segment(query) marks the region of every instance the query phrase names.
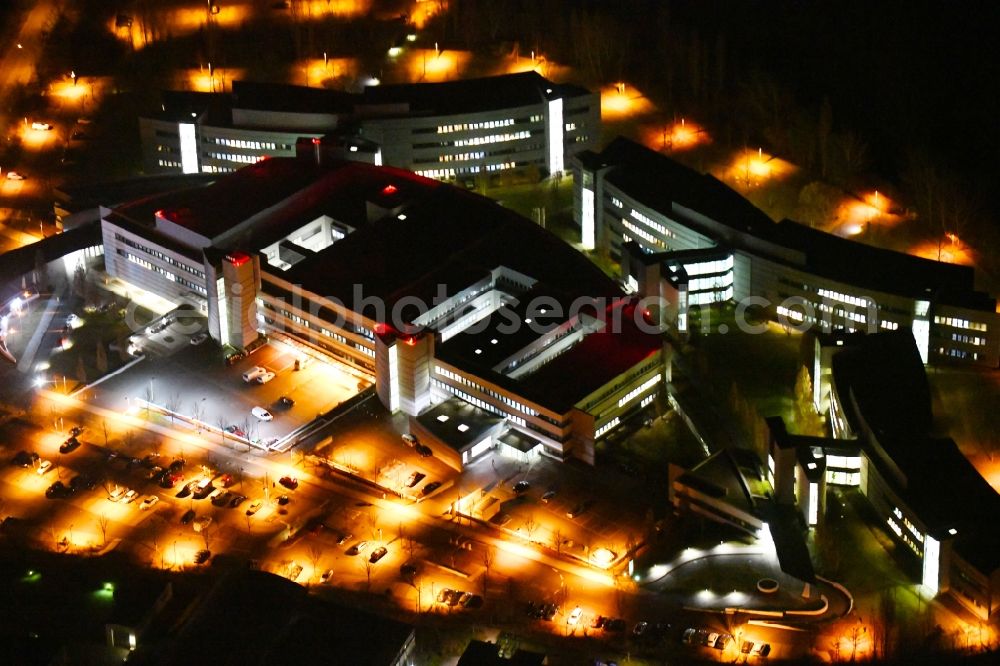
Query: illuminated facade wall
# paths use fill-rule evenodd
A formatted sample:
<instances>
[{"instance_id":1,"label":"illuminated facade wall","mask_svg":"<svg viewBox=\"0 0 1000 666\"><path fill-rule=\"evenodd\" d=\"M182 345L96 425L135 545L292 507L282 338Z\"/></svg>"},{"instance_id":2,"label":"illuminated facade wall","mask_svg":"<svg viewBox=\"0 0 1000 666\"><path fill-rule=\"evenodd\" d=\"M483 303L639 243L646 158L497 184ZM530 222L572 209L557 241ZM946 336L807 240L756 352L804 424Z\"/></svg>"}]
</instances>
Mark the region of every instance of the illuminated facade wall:
<instances>
[{"instance_id":1,"label":"illuminated facade wall","mask_svg":"<svg viewBox=\"0 0 1000 666\"><path fill-rule=\"evenodd\" d=\"M756 297L765 298L768 317L796 328L818 326L821 331L891 331L904 327L912 329L925 362L959 362L1000 368L1000 316L994 308L941 305L909 294L889 293L834 279L809 270L807 258L801 251L783 246L674 203L667 208L659 201L660 209L637 199L611 177L615 167L602 163L585 163L584 157L570 161L575 182L574 219L581 227L581 241L590 240L590 230L583 225L593 217L595 246L607 249L614 260L622 262L622 245L632 240L650 254L708 248L731 249L734 265L731 275L718 276L728 284L699 294L692 286L687 296L691 306ZM595 192L594 200L584 194L584 190Z\"/></svg>"}]
</instances>

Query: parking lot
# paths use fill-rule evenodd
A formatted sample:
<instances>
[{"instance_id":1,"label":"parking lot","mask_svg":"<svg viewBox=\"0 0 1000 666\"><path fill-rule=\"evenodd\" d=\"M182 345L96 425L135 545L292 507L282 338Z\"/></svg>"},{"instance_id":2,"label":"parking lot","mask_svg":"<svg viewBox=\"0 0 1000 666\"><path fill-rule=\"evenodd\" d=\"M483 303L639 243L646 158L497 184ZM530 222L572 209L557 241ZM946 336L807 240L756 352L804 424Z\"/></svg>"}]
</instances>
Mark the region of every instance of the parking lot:
<instances>
[{"instance_id":1,"label":"parking lot","mask_svg":"<svg viewBox=\"0 0 1000 666\"><path fill-rule=\"evenodd\" d=\"M268 343L249 357L229 367L224 364L221 350L209 340L199 345L187 343L168 356L151 356L120 374L109 378L92 390L92 398L100 405L119 411L142 409L145 400L216 429L227 429L248 439L265 442L291 433L355 394L358 389L358 380L335 364L309 359L296 370L296 359L302 359L298 352L281 342ZM243 374L258 365L274 375L266 384L244 381ZM272 416L269 421L254 417L251 410L260 406ZM282 404L282 398L288 398L293 404Z\"/></svg>"}]
</instances>

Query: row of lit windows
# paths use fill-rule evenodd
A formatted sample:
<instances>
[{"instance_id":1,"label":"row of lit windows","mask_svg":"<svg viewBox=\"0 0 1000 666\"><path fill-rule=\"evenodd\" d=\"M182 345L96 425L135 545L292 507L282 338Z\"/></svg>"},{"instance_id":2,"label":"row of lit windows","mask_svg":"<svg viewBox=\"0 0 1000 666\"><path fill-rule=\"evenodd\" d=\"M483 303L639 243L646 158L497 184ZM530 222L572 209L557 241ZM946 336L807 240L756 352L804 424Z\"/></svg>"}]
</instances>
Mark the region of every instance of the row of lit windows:
<instances>
[{"instance_id":1,"label":"row of lit windows","mask_svg":"<svg viewBox=\"0 0 1000 666\"><path fill-rule=\"evenodd\" d=\"M785 317L796 322L802 322L805 316L800 312L782 305L776 307L777 315Z\"/></svg>"},{"instance_id":2,"label":"row of lit windows","mask_svg":"<svg viewBox=\"0 0 1000 666\"><path fill-rule=\"evenodd\" d=\"M976 331L985 332L988 330L987 324L979 322L970 322L969 320L950 317L934 316L934 323L936 324L959 328L963 328Z\"/></svg>"},{"instance_id":3,"label":"row of lit windows","mask_svg":"<svg viewBox=\"0 0 1000 666\"><path fill-rule=\"evenodd\" d=\"M613 204L614 205L619 208L623 208L623 204L621 200L616 197L612 197L611 200Z\"/></svg>"},{"instance_id":4,"label":"row of lit windows","mask_svg":"<svg viewBox=\"0 0 1000 666\"><path fill-rule=\"evenodd\" d=\"M225 153L207 153L207 156L214 159L245 164L252 164L260 161L261 157L256 155L229 154Z\"/></svg>"},{"instance_id":5,"label":"row of lit windows","mask_svg":"<svg viewBox=\"0 0 1000 666\"><path fill-rule=\"evenodd\" d=\"M864 314L856 312L847 312L843 309L839 307L834 308L824 302L817 305L819 311L830 312L834 315L848 320L863 324L867 322L867 316Z\"/></svg>"},{"instance_id":6,"label":"row of lit windows","mask_svg":"<svg viewBox=\"0 0 1000 666\"><path fill-rule=\"evenodd\" d=\"M623 226L633 233L646 241L650 244L658 247L665 248L667 244L661 239L657 238L650 233L636 225L626 218L622 218L622 222ZM623 241L627 242L631 239L626 236L623 236Z\"/></svg>"},{"instance_id":7,"label":"row of lit windows","mask_svg":"<svg viewBox=\"0 0 1000 666\"><path fill-rule=\"evenodd\" d=\"M232 168L210 165L202 165L201 169L202 173L231 173L236 170Z\"/></svg>"},{"instance_id":8,"label":"row of lit windows","mask_svg":"<svg viewBox=\"0 0 1000 666\"><path fill-rule=\"evenodd\" d=\"M702 305L726 301L732 298L734 292L732 287L728 287L723 291L710 291L691 293L688 301L689 305Z\"/></svg>"},{"instance_id":9,"label":"row of lit windows","mask_svg":"<svg viewBox=\"0 0 1000 666\"><path fill-rule=\"evenodd\" d=\"M207 295L207 291L204 286L196 284L160 267L154 265L150 262L128 252L119 251L123 253L127 260L140 266L148 270L158 273L170 281L177 283L200 294Z\"/></svg>"},{"instance_id":10,"label":"row of lit windows","mask_svg":"<svg viewBox=\"0 0 1000 666\"><path fill-rule=\"evenodd\" d=\"M439 161L441 162L464 161L484 158L485 154L485 151L479 151L477 152L443 155L439 156Z\"/></svg>"},{"instance_id":11,"label":"row of lit windows","mask_svg":"<svg viewBox=\"0 0 1000 666\"><path fill-rule=\"evenodd\" d=\"M686 264L684 267L687 274L691 276L722 273L730 271L733 267L734 263L732 254L723 259Z\"/></svg>"},{"instance_id":12,"label":"row of lit windows","mask_svg":"<svg viewBox=\"0 0 1000 666\"><path fill-rule=\"evenodd\" d=\"M602 426L595 431L595 438L599 438L612 429L618 425L619 425L620 421L619 417L615 417L610 421L606 424Z\"/></svg>"},{"instance_id":13,"label":"row of lit windows","mask_svg":"<svg viewBox=\"0 0 1000 666\"><path fill-rule=\"evenodd\" d=\"M171 168L179 168L183 165L179 162L168 160L163 160L158 160L158 165L162 167Z\"/></svg>"},{"instance_id":14,"label":"row of lit windows","mask_svg":"<svg viewBox=\"0 0 1000 666\"><path fill-rule=\"evenodd\" d=\"M857 470L861 469L861 458L858 456L827 455L827 467L829 468L850 469Z\"/></svg>"},{"instance_id":15,"label":"row of lit windows","mask_svg":"<svg viewBox=\"0 0 1000 666\"><path fill-rule=\"evenodd\" d=\"M514 125L514 119L510 118L505 120L488 121L473 123L468 123L440 126L437 127L437 133L446 133L484 129L492 129L506 127ZM532 115L533 122L536 117Z\"/></svg>"},{"instance_id":16,"label":"row of lit windows","mask_svg":"<svg viewBox=\"0 0 1000 666\"><path fill-rule=\"evenodd\" d=\"M531 132L525 130L511 133L496 134L479 137L473 137L468 139L454 140L453 145L457 147L482 145L500 143L525 139L531 136Z\"/></svg>"},{"instance_id":17,"label":"row of lit windows","mask_svg":"<svg viewBox=\"0 0 1000 666\"><path fill-rule=\"evenodd\" d=\"M822 297L837 301L858 307L868 307L870 300L865 297L859 297L846 294L827 289L820 288L817 293Z\"/></svg>"},{"instance_id":18,"label":"row of lit windows","mask_svg":"<svg viewBox=\"0 0 1000 666\"><path fill-rule=\"evenodd\" d=\"M570 131L574 131L576 128L576 123L566 123L565 126L565 131L569 132Z\"/></svg>"},{"instance_id":19,"label":"row of lit windows","mask_svg":"<svg viewBox=\"0 0 1000 666\"><path fill-rule=\"evenodd\" d=\"M697 278L689 281L689 291L700 291L708 289L721 289L733 285L733 277L732 273L727 273L722 275L711 277Z\"/></svg>"},{"instance_id":20,"label":"row of lit windows","mask_svg":"<svg viewBox=\"0 0 1000 666\"><path fill-rule=\"evenodd\" d=\"M663 225L653 220L647 216L633 209L631 211L631 216L642 223L666 237L671 238L677 236L674 232L668 229Z\"/></svg>"},{"instance_id":21,"label":"row of lit windows","mask_svg":"<svg viewBox=\"0 0 1000 666\"><path fill-rule=\"evenodd\" d=\"M658 383L662 376L658 374L645 381L642 385L633 389L618 401L618 408L622 407L650 388Z\"/></svg>"},{"instance_id":22,"label":"row of lit windows","mask_svg":"<svg viewBox=\"0 0 1000 666\"><path fill-rule=\"evenodd\" d=\"M828 483L836 485L853 486L860 486L860 472L847 472L828 470L826 476Z\"/></svg>"},{"instance_id":23,"label":"row of lit windows","mask_svg":"<svg viewBox=\"0 0 1000 666\"><path fill-rule=\"evenodd\" d=\"M880 327L889 330L898 330L898 323L885 320L880 320Z\"/></svg>"},{"instance_id":24,"label":"row of lit windows","mask_svg":"<svg viewBox=\"0 0 1000 666\"><path fill-rule=\"evenodd\" d=\"M984 346L987 342L986 338L979 337L960 334L955 333L950 336L953 341L980 346Z\"/></svg>"},{"instance_id":25,"label":"row of lit windows","mask_svg":"<svg viewBox=\"0 0 1000 666\"><path fill-rule=\"evenodd\" d=\"M268 309L307 328L311 328L315 326L303 318L285 309L276 306L258 297L257 302L258 306ZM359 326L355 326L348 322L344 322L341 328L362 336L370 340L374 340L374 333L369 329ZM337 334L333 333L322 327L319 327L323 334L341 341ZM346 342L346 337L342 341Z\"/></svg>"},{"instance_id":26,"label":"row of lit windows","mask_svg":"<svg viewBox=\"0 0 1000 666\"><path fill-rule=\"evenodd\" d=\"M273 142L268 142L254 141L214 137L210 140L216 144L234 148L261 150L276 150L279 146ZM290 149L290 146L281 143L281 149Z\"/></svg>"},{"instance_id":27,"label":"row of lit windows","mask_svg":"<svg viewBox=\"0 0 1000 666\"><path fill-rule=\"evenodd\" d=\"M491 390L487 389L466 377L438 366L434 369L436 373L451 380L468 386L478 391L486 394L502 402L510 407L528 415L534 416L538 415L538 412L510 398Z\"/></svg>"},{"instance_id":28,"label":"row of lit windows","mask_svg":"<svg viewBox=\"0 0 1000 666\"><path fill-rule=\"evenodd\" d=\"M136 249L156 258L166 263L181 269L204 280L205 278L205 273L182 262L176 260L158 251L135 242L119 234L115 233L115 240L131 248Z\"/></svg>"},{"instance_id":29,"label":"row of lit windows","mask_svg":"<svg viewBox=\"0 0 1000 666\"><path fill-rule=\"evenodd\" d=\"M436 385L469 403L480 408L505 417L511 421L523 427L526 427L526 420L520 417L506 413L494 405L485 401L470 395L456 388L444 383L439 380L435 380Z\"/></svg>"},{"instance_id":30,"label":"row of lit windows","mask_svg":"<svg viewBox=\"0 0 1000 666\"><path fill-rule=\"evenodd\" d=\"M416 172L418 175L429 178L435 179L450 178L454 178L456 174L455 169L432 169L428 170L421 170Z\"/></svg>"},{"instance_id":31,"label":"row of lit windows","mask_svg":"<svg viewBox=\"0 0 1000 666\"><path fill-rule=\"evenodd\" d=\"M970 358L974 361L978 361L980 356L979 353L970 353L963 350L955 349L947 349L943 347L939 347L937 351L939 355L960 359L965 359Z\"/></svg>"}]
</instances>

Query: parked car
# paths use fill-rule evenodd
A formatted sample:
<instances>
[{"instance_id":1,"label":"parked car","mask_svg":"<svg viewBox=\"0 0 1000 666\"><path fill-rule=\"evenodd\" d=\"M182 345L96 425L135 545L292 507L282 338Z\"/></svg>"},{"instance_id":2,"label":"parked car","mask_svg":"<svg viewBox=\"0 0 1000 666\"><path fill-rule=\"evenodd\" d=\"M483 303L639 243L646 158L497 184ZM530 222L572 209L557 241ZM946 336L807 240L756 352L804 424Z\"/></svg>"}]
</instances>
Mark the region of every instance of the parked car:
<instances>
[{"instance_id":1,"label":"parked car","mask_svg":"<svg viewBox=\"0 0 1000 666\"><path fill-rule=\"evenodd\" d=\"M443 484L439 481L433 481L426 484L422 489L422 493L424 496L428 495L432 493L439 488Z\"/></svg>"},{"instance_id":2,"label":"parked car","mask_svg":"<svg viewBox=\"0 0 1000 666\"><path fill-rule=\"evenodd\" d=\"M247 496L240 494L235 494L230 497L228 504L228 508L236 508L242 504L247 498Z\"/></svg>"},{"instance_id":3,"label":"parked car","mask_svg":"<svg viewBox=\"0 0 1000 666\"><path fill-rule=\"evenodd\" d=\"M289 495L284 494L277 497L277 504L281 506L287 505L290 501Z\"/></svg>"},{"instance_id":4,"label":"parked car","mask_svg":"<svg viewBox=\"0 0 1000 666\"><path fill-rule=\"evenodd\" d=\"M591 506L591 502L587 500L576 505L566 513L567 517L571 518L575 518L582 514Z\"/></svg>"},{"instance_id":5,"label":"parked car","mask_svg":"<svg viewBox=\"0 0 1000 666\"><path fill-rule=\"evenodd\" d=\"M624 631L627 625L624 619L618 618L606 620L603 629L604 631L610 633L620 633Z\"/></svg>"},{"instance_id":6,"label":"parked car","mask_svg":"<svg viewBox=\"0 0 1000 666\"><path fill-rule=\"evenodd\" d=\"M147 510L151 508L157 504L159 500L158 496L153 495L149 495L142 500L139 505L140 510Z\"/></svg>"},{"instance_id":7,"label":"parked car","mask_svg":"<svg viewBox=\"0 0 1000 666\"><path fill-rule=\"evenodd\" d=\"M648 622L644 621L640 621L634 626L632 631L632 635L637 638L643 636L647 631L649 626Z\"/></svg>"},{"instance_id":8,"label":"parked car","mask_svg":"<svg viewBox=\"0 0 1000 666\"><path fill-rule=\"evenodd\" d=\"M338 545L344 545L353 538L353 534L349 532L345 532L340 535L337 542Z\"/></svg>"},{"instance_id":9,"label":"parked car","mask_svg":"<svg viewBox=\"0 0 1000 666\"><path fill-rule=\"evenodd\" d=\"M357 555L363 552L367 549L368 545L368 541L360 541L352 546L347 550L346 554L353 556Z\"/></svg>"},{"instance_id":10,"label":"parked car","mask_svg":"<svg viewBox=\"0 0 1000 666\"><path fill-rule=\"evenodd\" d=\"M541 502L546 504L553 499L557 495L557 491L553 490L549 490L541 496Z\"/></svg>"},{"instance_id":11,"label":"parked car","mask_svg":"<svg viewBox=\"0 0 1000 666\"><path fill-rule=\"evenodd\" d=\"M256 377L256 382L259 384L265 384L272 380L277 375L272 371L268 371Z\"/></svg>"},{"instance_id":12,"label":"parked car","mask_svg":"<svg viewBox=\"0 0 1000 666\"><path fill-rule=\"evenodd\" d=\"M406 487L412 488L417 485L420 481L424 479L426 475L420 472L414 471L408 478L406 482Z\"/></svg>"},{"instance_id":13,"label":"parked car","mask_svg":"<svg viewBox=\"0 0 1000 666\"><path fill-rule=\"evenodd\" d=\"M201 549L195 554L194 558L194 562L197 566L205 563L209 560L211 556L211 552L206 549Z\"/></svg>"},{"instance_id":14,"label":"parked car","mask_svg":"<svg viewBox=\"0 0 1000 666\"><path fill-rule=\"evenodd\" d=\"M64 485L61 481L56 481L50 485L45 494L47 499L59 499L68 497L73 493L73 489Z\"/></svg>"},{"instance_id":15,"label":"parked car","mask_svg":"<svg viewBox=\"0 0 1000 666\"><path fill-rule=\"evenodd\" d=\"M171 462L168 468L171 472L179 472L184 467L185 463L185 459L178 458Z\"/></svg>"},{"instance_id":16,"label":"parked car","mask_svg":"<svg viewBox=\"0 0 1000 666\"><path fill-rule=\"evenodd\" d=\"M226 506L229 500L229 492L221 488L216 488L208 497L209 501L215 506L223 507Z\"/></svg>"},{"instance_id":17,"label":"parked car","mask_svg":"<svg viewBox=\"0 0 1000 666\"><path fill-rule=\"evenodd\" d=\"M195 517L195 511L192 509L190 509L184 513L181 518L180 521L182 525L186 525L190 523Z\"/></svg>"},{"instance_id":18,"label":"parked car","mask_svg":"<svg viewBox=\"0 0 1000 666\"><path fill-rule=\"evenodd\" d=\"M286 408L290 408L294 406L295 402L293 399L287 396L282 396L277 400L280 407Z\"/></svg>"},{"instance_id":19,"label":"parked car","mask_svg":"<svg viewBox=\"0 0 1000 666\"><path fill-rule=\"evenodd\" d=\"M404 442L410 447L415 447L418 443L417 438L413 435L408 433L404 433L401 437Z\"/></svg>"},{"instance_id":20,"label":"parked car","mask_svg":"<svg viewBox=\"0 0 1000 666\"><path fill-rule=\"evenodd\" d=\"M418 454L422 457L430 457L434 454L431 448L422 444L416 444L415 449Z\"/></svg>"},{"instance_id":21,"label":"parked car","mask_svg":"<svg viewBox=\"0 0 1000 666\"><path fill-rule=\"evenodd\" d=\"M766 643L762 643L754 646L751 650L750 654L756 656L766 658L770 654L771 648L770 644Z\"/></svg>"},{"instance_id":22,"label":"parked car","mask_svg":"<svg viewBox=\"0 0 1000 666\"><path fill-rule=\"evenodd\" d=\"M9 171L5 177L9 180L21 181L25 180L25 176L17 172L13 171Z\"/></svg>"},{"instance_id":23,"label":"parked car","mask_svg":"<svg viewBox=\"0 0 1000 666\"><path fill-rule=\"evenodd\" d=\"M36 121L31 123L31 127L33 130L44 131L49 131L53 129L52 124L41 122Z\"/></svg>"},{"instance_id":24,"label":"parked car","mask_svg":"<svg viewBox=\"0 0 1000 666\"><path fill-rule=\"evenodd\" d=\"M70 453L80 447L80 442L75 436L71 436L61 445L59 449L60 453Z\"/></svg>"},{"instance_id":25,"label":"parked car","mask_svg":"<svg viewBox=\"0 0 1000 666\"><path fill-rule=\"evenodd\" d=\"M68 433L70 437L78 437L84 430L84 426L76 425L71 428Z\"/></svg>"},{"instance_id":26,"label":"parked car","mask_svg":"<svg viewBox=\"0 0 1000 666\"><path fill-rule=\"evenodd\" d=\"M209 527L212 522L212 516L203 516L194 521L193 527L195 532L203 532Z\"/></svg>"},{"instance_id":27,"label":"parked car","mask_svg":"<svg viewBox=\"0 0 1000 666\"><path fill-rule=\"evenodd\" d=\"M300 576L303 570L303 566L293 561L290 565L288 571L288 580L295 581Z\"/></svg>"},{"instance_id":28,"label":"parked car","mask_svg":"<svg viewBox=\"0 0 1000 666\"><path fill-rule=\"evenodd\" d=\"M22 450L16 453L11 463L24 468L33 466L40 458L39 454L32 452Z\"/></svg>"},{"instance_id":29,"label":"parked car","mask_svg":"<svg viewBox=\"0 0 1000 666\"><path fill-rule=\"evenodd\" d=\"M224 430L228 433L241 437L246 438L246 432L236 425L228 425Z\"/></svg>"},{"instance_id":30,"label":"parked car","mask_svg":"<svg viewBox=\"0 0 1000 666\"><path fill-rule=\"evenodd\" d=\"M260 406L256 406L252 408L251 413L254 417L262 421L270 421L274 418L267 410Z\"/></svg>"},{"instance_id":31,"label":"parked car","mask_svg":"<svg viewBox=\"0 0 1000 666\"><path fill-rule=\"evenodd\" d=\"M521 480L514 484L513 488L512 488L515 493L519 495L527 492L530 488L530 483L525 480Z\"/></svg>"},{"instance_id":32,"label":"parked car","mask_svg":"<svg viewBox=\"0 0 1000 666\"><path fill-rule=\"evenodd\" d=\"M331 579L334 573L332 569L327 569L329 570L324 571L320 578L320 582L325 584Z\"/></svg>"},{"instance_id":33,"label":"parked car","mask_svg":"<svg viewBox=\"0 0 1000 666\"><path fill-rule=\"evenodd\" d=\"M576 606L570 614L566 621L569 626L574 626L578 624L583 612L581 606Z\"/></svg>"},{"instance_id":34,"label":"parked car","mask_svg":"<svg viewBox=\"0 0 1000 666\"><path fill-rule=\"evenodd\" d=\"M411 563L405 563L400 566L400 574L405 578L412 579L417 573L417 567Z\"/></svg>"},{"instance_id":35,"label":"parked car","mask_svg":"<svg viewBox=\"0 0 1000 666\"><path fill-rule=\"evenodd\" d=\"M284 476L279 479L279 484L288 489L294 490L298 487L299 483L297 478L292 477L288 476Z\"/></svg>"},{"instance_id":36,"label":"parked car","mask_svg":"<svg viewBox=\"0 0 1000 666\"><path fill-rule=\"evenodd\" d=\"M472 609L476 608L480 608L483 604L483 599L480 595L476 594L472 594L462 602L463 607Z\"/></svg>"},{"instance_id":37,"label":"parked car","mask_svg":"<svg viewBox=\"0 0 1000 666\"><path fill-rule=\"evenodd\" d=\"M221 487L228 488L232 484L233 480L233 476L227 473L217 478L218 483Z\"/></svg>"},{"instance_id":38,"label":"parked car","mask_svg":"<svg viewBox=\"0 0 1000 666\"><path fill-rule=\"evenodd\" d=\"M263 505L263 500L258 499L252 502L245 512L247 516L252 516L259 511L259 510Z\"/></svg>"},{"instance_id":39,"label":"parked car","mask_svg":"<svg viewBox=\"0 0 1000 666\"><path fill-rule=\"evenodd\" d=\"M39 475L43 475L47 472L52 468L52 462L48 460L40 460L37 468L36 469L36 473Z\"/></svg>"},{"instance_id":40,"label":"parked car","mask_svg":"<svg viewBox=\"0 0 1000 666\"><path fill-rule=\"evenodd\" d=\"M193 336L190 340L190 344L196 346L201 344L205 342L208 338L208 333L200 333Z\"/></svg>"},{"instance_id":41,"label":"parked car","mask_svg":"<svg viewBox=\"0 0 1000 666\"><path fill-rule=\"evenodd\" d=\"M377 562L381 559L386 555L388 551L386 547L381 546L376 549L370 554L369 561L373 563Z\"/></svg>"},{"instance_id":42,"label":"parked car","mask_svg":"<svg viewBox=\"0 0 1000 666\"><path fill-rule=\"evenodd\" d=\"M247 383L253 382L255 380L260 376L267 372L267 370L260 366L255 366L242 374L243 381Z\"/></svg>"},{"instance_id":43,"label":"parked car","mask_svg":"<svg viewBox=\"0 0 1000 666\"><path fill-rule=\"evenodd\" d=\"M122 499L123 502L127 504L132 502L136 500L138 496L138 492L132 489L127 490Z\"/></svg>"}]
</instances>

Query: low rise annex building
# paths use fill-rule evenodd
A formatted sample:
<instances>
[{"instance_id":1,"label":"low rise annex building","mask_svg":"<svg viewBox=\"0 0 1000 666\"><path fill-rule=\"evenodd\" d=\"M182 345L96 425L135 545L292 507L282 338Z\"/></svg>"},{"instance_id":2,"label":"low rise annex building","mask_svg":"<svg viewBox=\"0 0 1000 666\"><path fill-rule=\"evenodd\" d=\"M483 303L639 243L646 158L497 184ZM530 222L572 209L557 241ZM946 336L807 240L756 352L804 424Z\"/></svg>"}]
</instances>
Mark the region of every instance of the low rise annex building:
<instances>
[{"instance_id":1,"label":"low rise annex building","mask_svg":"<svg viewBox=\"0 0 1000 666\"><path fill-rule=\"evenodd\" d=\"M689 333L691 311L716 303L733 302L759 306L770 318L801 330L814 328L827 333L837 330L875 332L911 328L924 363L958 362L994 368L1000 367L1000 316L996 299L974 289L974 269L880 249L818 231L787 219L776 223L731 188L710 175L697 173L654 151L620 137L599 153L585 151L570 160L574 181L574 209L583 247L605 249L621 266L622 281L630 291L661 300L660 319L682 337Z\"/></svg>"},{"instance_id":2,"label":"low rise annex building","mask_svg":"<svg viewBox=\"0 0 1000 666\"><path fill-rule=\"evenodd\" d=\"M232 93L166 92L158 114L139 118L145 173L228 173L266 157L293 156L299 137L322 138L344 158L407 169L424 176L446 180L464 180L483 174L536 169L540 175L564 172L566 158L596 145L600 130L600 94L574 85L553 83L533 71L482 78L435 83L367 85L358 93L280 84L233 82Z\"/></svg>"},{"instance_id":3,"label":"low rise annex building","mask_svg":"<svg viewBox=\"0 0 1000 666\"><path fill-rule=\"evenodd\" d=\"M888 535L898 543L904 556L912 556L919 565L919 580L925 592L934 595L947 593L982 619L993 618L1000 607L1000 539L994 527L1000 519L1000 496L973 466L951 438L932 436L931 389L915 342L909 330L872 334L818 335L815 352L824 377L824 407L833 430L833 439L789 434L781 417L769 418L768 480L773 484L775 500L782 505L797 507L805 524L812 528L825 521L827 490L838 486L846 492L857 491L864 496Z\"/></svg>"},{"instance_id":4,"label":"low rise annex building","mask_svg":"<svg viewBox=\"0 0 1000 666\"><path fill-rule=\"evenodd\" d=\"M416 416L454 397L504 420L496 439L513 430L535 448L561 459L572 456L593 463L595 442L649 406L664 386L666 366L662 337L650 315L586 258L547 231L484 197L402 170L331 158L319 144L304 140L297 157L267 159L220 178L211 185L150 197L101 212L107 273L174 302L191 304L205 313L212 338L240 350L264 334L286 340L375 380L378 397L391 410ZM471 449L462 453L462 463L471 460ZM488 449L473 445L476 456Z\"/></svg>"}]
</instances>

